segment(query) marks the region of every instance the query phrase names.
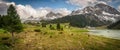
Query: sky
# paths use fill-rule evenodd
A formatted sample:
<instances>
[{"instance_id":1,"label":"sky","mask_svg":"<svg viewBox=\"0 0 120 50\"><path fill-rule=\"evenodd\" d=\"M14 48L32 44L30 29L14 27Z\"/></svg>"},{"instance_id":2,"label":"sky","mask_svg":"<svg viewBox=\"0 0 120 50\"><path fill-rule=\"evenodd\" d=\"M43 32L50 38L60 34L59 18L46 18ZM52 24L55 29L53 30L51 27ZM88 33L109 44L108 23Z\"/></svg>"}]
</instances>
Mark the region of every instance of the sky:
<instances>
[{"instance_id":1,"label":"sky","mask_svg":"<svg viewBox=\"0 0 120 50\"><path fill-rule=\"evenodd\" d=\"M0 0L0 14L5 14L7 10L5 9L11 4L12 4L16 6L16 9L21 18L27 18L31 16L38 17L43 17L47 15L48 13L52 11L52 12L56 13L60 13L64 16L69 15L72 11L77 9L81 9L87 6L93 6L99 3L103 3L111 6L117 9L118 10L120 10L120 0Z\"/></svg>"},{"instance_id":2,"label":"sky","mask_svg":"<svg viewBox=\"0 0 120 50\"><path fill-rule=\"evenodd\" d=\"M11 2L15 2L16 4L29 5L30 5L34 8L47 7L54 8L52 9L62 8L66 8L70 10L73 10L77 8L77 6L70 4L66 3L67 0L7 0L5 1Z\"/></svg>"},{"instance_id":3,"label":"sky","mask_svg":"<svg viewBox=\"0 0 120 50\"><path fill-rule=\"evenodd\" d=\"M34 8L45 7L49 7L54 9L61 8L66 8L70 10L75 10L73 9L81 8L85 5L86 7L87 3L89 5L91 5L90 2L93 4L97 2L104 2L108 4L117 9L117 8L120 4L120 0L4 0L10 2L15 2L16 4L29 5L30 5Z\"/></svg>"}]
</instances>

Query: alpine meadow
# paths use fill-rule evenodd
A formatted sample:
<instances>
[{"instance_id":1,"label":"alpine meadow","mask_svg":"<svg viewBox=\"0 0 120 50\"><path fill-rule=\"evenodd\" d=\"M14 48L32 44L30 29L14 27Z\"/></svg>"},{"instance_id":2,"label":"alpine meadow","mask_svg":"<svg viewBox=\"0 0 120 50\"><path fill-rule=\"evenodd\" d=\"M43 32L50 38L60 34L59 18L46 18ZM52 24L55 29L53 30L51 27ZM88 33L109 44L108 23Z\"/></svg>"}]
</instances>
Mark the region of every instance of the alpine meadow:
<instances>
[{"instance_id":1,"label":"alpine meadow","mask_svg":"<svg viewBox=\"0 0 120 50\"><path fill-rule=\"evenodd\" d=\"M118 0L0 0L0 50L120 50L120 8L120 1Z\"/></svg>"}]
</instances>

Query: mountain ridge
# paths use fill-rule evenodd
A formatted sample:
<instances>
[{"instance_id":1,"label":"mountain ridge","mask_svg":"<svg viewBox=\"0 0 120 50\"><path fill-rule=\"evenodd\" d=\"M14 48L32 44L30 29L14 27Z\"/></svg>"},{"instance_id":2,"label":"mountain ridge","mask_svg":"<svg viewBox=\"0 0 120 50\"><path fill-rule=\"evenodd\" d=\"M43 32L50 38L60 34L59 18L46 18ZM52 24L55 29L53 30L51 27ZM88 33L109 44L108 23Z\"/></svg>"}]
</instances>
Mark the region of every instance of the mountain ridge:
<instances>
[{"instance_id":1,"label":"mountain ridge","mask_svg":"<svg viewBox=\"0 0 120 50\"><path fill-rule=\"evenodd\" d=\"M90 6L83 8L85 9L79 10L79 9L75 11L72 11L72 13L70 15L60 18L53 20L52 19L52 23L56 22L56 21L60 23L63 22L61 23L68 22L70 23L70 25L80 27L84 27L88 26L95 27L106 25L109 25L119 20L120 18L120 14L119 16L120 12L118 11L114 8L108 5L102 4L101 3L94 6L95 7ZM116 13L111 13L114 12ZM113 11L110 11L111 10Z\"/></svg>"}]
</instances>

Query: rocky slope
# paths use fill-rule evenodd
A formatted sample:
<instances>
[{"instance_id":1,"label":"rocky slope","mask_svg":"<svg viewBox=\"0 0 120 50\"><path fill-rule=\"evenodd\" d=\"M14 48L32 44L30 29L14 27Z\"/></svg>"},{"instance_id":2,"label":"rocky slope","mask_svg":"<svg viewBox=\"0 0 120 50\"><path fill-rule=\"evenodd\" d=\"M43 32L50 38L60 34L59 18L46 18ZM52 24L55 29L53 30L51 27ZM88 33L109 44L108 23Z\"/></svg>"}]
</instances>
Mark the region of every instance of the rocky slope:
<instances>
[{"instance_id":1,"label":"rocky slope","mask_svg":"<svg viewBox=\"0 0 120 50\"><path fill-rule=\"evenodd\" d=\"M120 18L120 12L118 11L114 8L108 5L100 3L101 4L96 4L96 5L92 7L92 6L85 7L85 8L80 10L80 9L73 11L72 11L71 15L69 15L65 17L53 20L52 22L54 23L54 21L57 22L55 21L64 22L62 23L66 22L70 22L70 25L80 27L84 27L88 26L95 27L99 26L108 25L113 23L119 20Z\"/></svg>"}]
</instances>

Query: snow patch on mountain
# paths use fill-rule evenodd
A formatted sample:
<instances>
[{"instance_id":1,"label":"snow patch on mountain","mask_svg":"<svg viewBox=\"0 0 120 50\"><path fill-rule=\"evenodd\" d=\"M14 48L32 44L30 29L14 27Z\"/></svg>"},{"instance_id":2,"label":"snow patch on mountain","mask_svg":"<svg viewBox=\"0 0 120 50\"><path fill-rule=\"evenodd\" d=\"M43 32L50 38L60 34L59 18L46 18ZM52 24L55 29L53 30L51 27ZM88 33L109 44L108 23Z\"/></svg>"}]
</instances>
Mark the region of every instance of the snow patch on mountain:
<instances>
[{"instance_id":1,"label":"snow patch on mountain","mask_svg":"<svg viewBox=\"0 0 120 50\"><path fill-rule=\"evenodd\" d=\"M93 17L89 16L92 18L98 18L99 20L104 22L105 21L109 21L114 22L120 19L120 12L118 11L114 8L106 4L105 4L102 3L98 4L94 6L88 6L83 9L74 11L70 14L73 15L77 15L84 14L86 17L86 14L93 15L91 16ZM87 15L87 16L88 16L89 15Z\"/></svg>"}]
</instances>

